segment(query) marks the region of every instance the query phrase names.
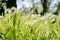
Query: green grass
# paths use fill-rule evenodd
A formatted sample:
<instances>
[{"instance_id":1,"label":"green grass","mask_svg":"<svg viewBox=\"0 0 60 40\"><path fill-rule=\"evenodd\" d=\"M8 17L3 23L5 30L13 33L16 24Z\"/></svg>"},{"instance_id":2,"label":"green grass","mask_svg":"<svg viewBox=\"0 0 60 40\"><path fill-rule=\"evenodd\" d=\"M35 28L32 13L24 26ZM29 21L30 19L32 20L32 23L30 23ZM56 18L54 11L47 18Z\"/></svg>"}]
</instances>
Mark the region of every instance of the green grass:
<instances>
[{"instance_id":1,"label":"green grass","mask_svg":"<svg viewBox=\"0 0 60 40\"><path fill-rule=\"evenodd\" d=\"M0 39L1 40L1 39L4 40L60 40L60 19L58 17L60 16L55 16L51 15L50 17L43 17L35 15L33 16L32 14L30 18L29 15L30 14L27 14L23 15L21 10L20 12L17 13L15 10L15 13L14 11L12 16L7 16L7 14L1 19L0 20L0 37L1 35ZM55 23L53 23L54 21ZM55 21L56 21L57 22L55 22ZM2 33L3 34L1 34L1 33Z\"/></svg>"}]
</instances>

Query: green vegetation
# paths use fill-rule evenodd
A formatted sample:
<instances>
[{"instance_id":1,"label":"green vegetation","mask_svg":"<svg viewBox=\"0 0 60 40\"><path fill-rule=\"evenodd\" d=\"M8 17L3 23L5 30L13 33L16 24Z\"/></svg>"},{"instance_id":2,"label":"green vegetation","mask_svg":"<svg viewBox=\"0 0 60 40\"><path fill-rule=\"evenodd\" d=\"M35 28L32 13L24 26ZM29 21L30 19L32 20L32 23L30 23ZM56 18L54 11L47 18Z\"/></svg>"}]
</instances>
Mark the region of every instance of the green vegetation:
<instances>
[{"instance_id":1,"label":"green vegetation","mask_svg":"<svg viewBox=\"0 0 60 40\"><path fill-rule=\"evenodd\" d=\"M4 14L6 15L2 18L0 18L0 40L2 39L3 40L60 40L60 21L59 16L54 15L46 16L42 17L37 15L33 15L27 14L23 15L23 11L22 10L18 12L16 11L13 12L13 15L8 14L10 15ZM30 15L30 16L29 17L29 15ZM55 23L54 24L54 22L55 22Z\"/></svg>"},{"instance_id":2,"label":"green vegetation","mask_svg":"<svg viewBox=\"0 0 60 40\"><path fill-rule=\"evenodd\" d=\"M59 5L60 3L57 5L58 8L57 8L57 11L55 12L57 14L58 13L58 15L49 14L48 12L52 13L52 11L50 11L47 6L49 6L51 4L47 0L44 0L44 2L41 0L41 2L43 2L41 6L38 7L35 7L35 5L33 6L33 8L30 10L30 12L24 12L23 7L22 10L18 10L17 12L16 8L13 7L11 8L12 12L10 13L10 12L8 12L9 10L5 10L5 14L4 15L2 14L2 17L0 17L0 40L60 40L60 14L59 14L60 13L60 5ZM0 1L0 10L5 5L3 1ZM39 14L41 14L41 13L44 14L44 16L41 16ZM38 11L38 15L36 15ZM46 3L48 2L49 4ZM35 10L37 10L37 12ZM48 13L48 16L47 13ZM46 12L46 11L48 11ZM33 13L35 13L33 14ZM33 2L33 1L32 1ZM46 14L46 15L45 15Z\"/></svg>"}]
</instances>

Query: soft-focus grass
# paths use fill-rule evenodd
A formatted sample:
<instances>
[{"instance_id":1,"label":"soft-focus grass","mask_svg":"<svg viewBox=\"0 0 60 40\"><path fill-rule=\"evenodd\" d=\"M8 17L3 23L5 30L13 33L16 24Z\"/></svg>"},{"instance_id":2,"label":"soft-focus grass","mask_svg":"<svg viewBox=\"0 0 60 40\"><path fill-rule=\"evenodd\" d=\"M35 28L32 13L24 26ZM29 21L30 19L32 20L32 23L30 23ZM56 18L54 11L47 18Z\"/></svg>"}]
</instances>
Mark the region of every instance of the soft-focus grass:
<instances>
[{"instance_id":1,"label":"soft-focus grass","mask_svg":"<svg viewBox=\"0 0 60 40\"><path fill-rule=\"evenodd\" d=\"M28 16L31 14L27 14L23 15L23 11L22 10L18 12L16 11L13 12L13 15L9 16L11 14L7 15L7 14L2 18L0 20L0 40L2 39L3 40L60 40L60 21L59 16L54 15L48 16L50 17L47 16L41 17L37 15L31 15L31 17Z\"/></svg>"}]
</instances>

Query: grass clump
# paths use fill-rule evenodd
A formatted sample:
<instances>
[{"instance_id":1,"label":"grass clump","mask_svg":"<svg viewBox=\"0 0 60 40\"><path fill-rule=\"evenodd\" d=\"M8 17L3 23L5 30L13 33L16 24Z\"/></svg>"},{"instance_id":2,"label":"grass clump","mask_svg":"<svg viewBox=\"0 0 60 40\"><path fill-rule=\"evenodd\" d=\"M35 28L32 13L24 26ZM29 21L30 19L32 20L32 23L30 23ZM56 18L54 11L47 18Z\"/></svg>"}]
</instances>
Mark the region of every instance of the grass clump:
<instances>
[{"instance_id":1,"label":"grass clump","mask_svg":"<svg viewBox=\"0 0 60 40\"><path fill-rule=\"evenodd\" d=\"M31 17L29 17L29 14L27 14L23 15L23 11L22 10L18 12L16 11L14 11L12 16L7 16L7 14L1 19L0 20L0 39L5 40L60 40L60 21L58 17L59 16L52 15L49 17L42 17L35 15L31 15Z\"/></svg>"}]
</instances>

